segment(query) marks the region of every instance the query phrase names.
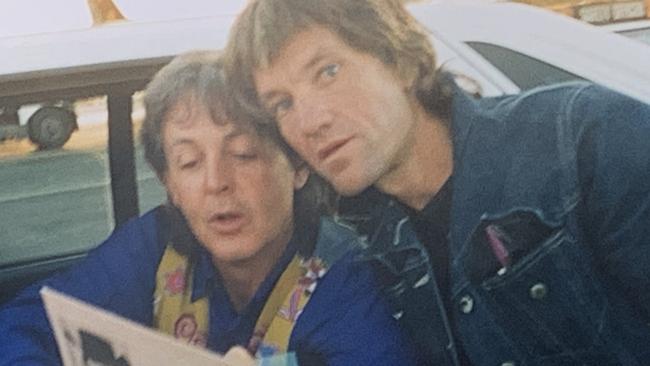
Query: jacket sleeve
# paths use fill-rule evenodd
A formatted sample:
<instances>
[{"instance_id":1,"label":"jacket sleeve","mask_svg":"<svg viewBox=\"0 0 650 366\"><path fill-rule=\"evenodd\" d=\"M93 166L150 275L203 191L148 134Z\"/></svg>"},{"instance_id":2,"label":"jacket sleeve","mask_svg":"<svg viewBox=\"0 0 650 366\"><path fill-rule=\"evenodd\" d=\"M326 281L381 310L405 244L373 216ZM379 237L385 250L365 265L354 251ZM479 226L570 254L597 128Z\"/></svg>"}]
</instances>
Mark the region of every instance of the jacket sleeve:
<instances>
[{"instance_id":1,"label":"jacket sleeve","mask_svg":"<svg viewBox=\"0 0 650 366\"><path fill-rule=\"evenodd\" d=\"M116 231L102 244L90 252L84 260L69 270L26 288L17 297L0 307L0 365L57 365L61 363L51 328L47 319L39 291L45 285L143 324L151 324L151 303L157 263L162 253L162 248L157 239L155 214L151 213L131 221Z\"/></svg>"},{"instance_id":2,"label":"jacket sleeve","mask_svg":"<svg viewBox=\"0 0 650 366\"><path fill-rule=\"evenodd\" d=\"M571 113L573 118L580 121L578 125L582 130L579 135L578 166L584 209L580 219L588 240L595 248L595 258L603 272L608 290L635 307L640 314L646 317L646 322L650 320L650 105L597 86L591 86L580 93L574 101Z\"/></svg>"},{"instance_id":3,"label":"jacket sleeve","mask_svg":"<svg viewBox=\"0 0 650 366\"><path fill-rule=\"evenodd\" d=\"M380 295L379 288L368 263L355 261L355 257L351 252L334 264L320 282L295 327L290 340L289 349L297 352L300 364L353 365L416 365L414 349L408 342L389 310L388 305Z\"/></svg>"}]
</instances>

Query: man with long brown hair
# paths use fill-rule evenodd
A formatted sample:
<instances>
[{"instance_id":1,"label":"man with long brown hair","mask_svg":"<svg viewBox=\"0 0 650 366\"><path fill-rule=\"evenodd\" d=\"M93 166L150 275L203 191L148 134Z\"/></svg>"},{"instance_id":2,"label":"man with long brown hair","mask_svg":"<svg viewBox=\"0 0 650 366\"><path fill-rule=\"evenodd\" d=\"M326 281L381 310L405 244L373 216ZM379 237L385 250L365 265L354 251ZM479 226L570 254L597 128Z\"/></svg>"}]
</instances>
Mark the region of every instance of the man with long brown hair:
<instances>
[{"instance_id":1,"label":"man with long brown hair","mask_svg":"<svg viewBox=\"0 0 650 366\"><path fill-rule=\"evenodd\" d=\"M650 357L650 211L650 106L588 82L576 82L545 87L514 96L477 99L457 88L452 77L435 69L435 53L424 30L397 0L252 0L234 26L229 43L226 71L235 94L233 106L275 126L297 153L344 196L362 195L355 200L368 208L359 228L370 238L366 256L384 279L384 291L393 305L393 311L421 351L423 362L440 365L641 365Z\"/></svg>"}]
</instances>

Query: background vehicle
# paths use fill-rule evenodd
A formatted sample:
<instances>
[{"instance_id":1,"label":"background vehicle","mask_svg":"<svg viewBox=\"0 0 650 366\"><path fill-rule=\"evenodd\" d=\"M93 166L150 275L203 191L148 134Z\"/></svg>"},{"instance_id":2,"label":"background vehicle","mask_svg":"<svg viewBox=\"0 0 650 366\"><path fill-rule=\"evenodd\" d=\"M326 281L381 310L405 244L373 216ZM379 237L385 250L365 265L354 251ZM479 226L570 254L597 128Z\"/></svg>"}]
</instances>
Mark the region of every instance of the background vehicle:
<instances>
[{"instance_id":1,"label":"background vehicle","mask_svg":"<svg viewBox=\"0 0 650 366\"><path fill-rule=\"evenodd\" d=\"M37 110L26 120L21 120L19 110L23 106L11 105L6 105L0 108L0 141L11 139L19 139L28 137L39 149L53 149L62 147L69 139L73 131L78 129L77 118L70 101L62 101L39 106Z\"/></svg>"},{"instance_id":2,"label":"background vehicle","mask_svg":"<svg viewBox=\"0 0 650 366\"><path fill-rule=\"evenodd\" d=\"M548 10L511 2L483 3L442 2L430 4L414 4L409 7L413 13L430 31L439 57L438 63L448 70L466 75L478 82L483 95L498 95L515 93L538 86L572 80L590 80L650 103L650 69L646 66L650 57L650 47L605 30L568 17L555 14Z\"/></svg>"},{"instance_id":3,"label":"background vehicle","mask_svg":"<svg viewBox=\"0 0 650 366\"><path fill-rule=\"evenodd\" d=\"M13 57L0 58L0 105L21 105L47 100L68 100L105 95L108 114L107 134L101 138L106 145L91 151L79 151L66 147L65 151L43 151L2 159L0 148L0 204L0 302L12 296L18 289L35 280L67 266L83 257L86 251L103 240L113 228L139 213L164 201L165 193L144 163L139 147L134 141L133 94L144 86L152 75L174 55L189 49L223 47L234 15L160 22L123 22L89 29L0 40L0 52ZM488 96L514 93L540 85L575 79L585 79L600 83L650 103L650 70L646 67L650 56L650 47L607 31L549 11L515 3L412 3L411 10L429 30L439 56L438 63L446 69L466 75L476 81L482 95ZM82 127L70 143L82 132Z\"/></svg>"},{"instance_id":4,"label":"background vehicle","mask_svg":"<svg viewBox=\"0 0 650 366\"><path fill-rule=\"evenodd\" d=\"M16 104L6 104L0 108L0 142L10 139L21 139L27 137L40 149L54 149L62 147L69 139L73 131L78 129L77 119L72 100L53 102L48 102L44 105L40 104L27 106L19 114L19 110L24 106ZM125 20L123 15L111 0L88 0L94 25L100 25L119 20ZM4 41L16 44L21 47L23 41L18 37Z\"/></svg>"}]
</instances>

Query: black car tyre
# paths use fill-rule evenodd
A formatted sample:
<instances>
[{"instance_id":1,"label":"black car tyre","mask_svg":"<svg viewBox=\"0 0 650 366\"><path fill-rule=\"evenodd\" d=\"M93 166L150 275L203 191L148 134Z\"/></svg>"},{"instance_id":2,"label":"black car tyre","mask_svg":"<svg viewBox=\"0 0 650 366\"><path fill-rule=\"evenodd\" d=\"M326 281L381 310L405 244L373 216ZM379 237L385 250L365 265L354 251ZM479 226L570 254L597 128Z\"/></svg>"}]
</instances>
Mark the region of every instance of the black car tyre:
<instances>
[{"instance_id":1,"label":"black car tyre","mask_svg":"<svg viewBox=\"0 0 650 366\"><path fill-rule=\"evenodd\" d=\"M73 131L76 127L76 115L71 111L64 108L52 106L45 106L36 111L29 119L27 124L28 130L28 135L31 141L38 146L40 150L55 149L62 147L69 139Z\"/></svg>"}]
</instances>

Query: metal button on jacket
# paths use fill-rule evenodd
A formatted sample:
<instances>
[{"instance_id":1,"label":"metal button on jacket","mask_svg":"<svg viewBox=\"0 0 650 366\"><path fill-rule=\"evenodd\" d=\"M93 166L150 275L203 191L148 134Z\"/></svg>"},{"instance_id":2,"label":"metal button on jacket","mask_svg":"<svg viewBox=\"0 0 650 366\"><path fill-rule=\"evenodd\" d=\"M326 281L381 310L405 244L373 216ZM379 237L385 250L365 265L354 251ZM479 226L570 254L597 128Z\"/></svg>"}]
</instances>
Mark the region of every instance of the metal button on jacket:
<instances>
[{"instance_id":1,"label":"metal button on jacket","mask_svg":"<svg viewBox=\"0 0 650 366\"><path fill-rule=\"evenodd\" d=\"M469 314L473 309L474 301L472 297L468 295L464 295L459 301L459 303L460 311L465 314Z\"/></svg>"},{"instance_id":2,"label":"metal button on jacket","mask_svg":"<svg viewBox=\"0 0 650 366\"><path fill-rule=\"evenodd\" d=\"M540 300L546 297L548 290L547 286L543 283L540 282L533 285L530 289L530 297L536 300Z\"/></svg>"},{"instance_id":3,"label":"metal button on jacket","mask_svg":"<svg viewBox=\"0 0 650 366\"><path fill-rule=\"evenodd\" d=\"M501 364L501 366L516 366L516 363L513 361L506 361Z\"/></svg>"}]
</instances>

